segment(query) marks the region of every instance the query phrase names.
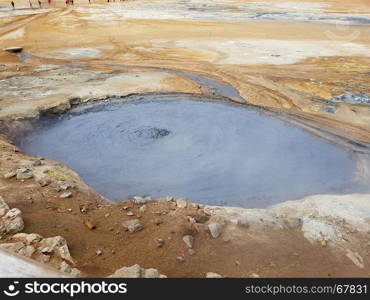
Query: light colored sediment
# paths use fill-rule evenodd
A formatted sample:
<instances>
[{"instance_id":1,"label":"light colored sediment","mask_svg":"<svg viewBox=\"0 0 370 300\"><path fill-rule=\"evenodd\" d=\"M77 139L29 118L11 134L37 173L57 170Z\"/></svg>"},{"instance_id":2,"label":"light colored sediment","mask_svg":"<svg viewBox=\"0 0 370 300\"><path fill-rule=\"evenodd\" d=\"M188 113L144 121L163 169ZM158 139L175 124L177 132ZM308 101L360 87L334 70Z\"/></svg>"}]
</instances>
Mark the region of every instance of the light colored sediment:
<instances>
[{"instance_id":1,"label":"light colored sediment","mask_svg":"<svg viewBox=\"0 0 370 300\"><path fill-rule=\"evenodd\" d=\"M365 143L370 142L370 117L369 104L349 104L334 100L335 96L345 94L344 88L370 95L370 26L365 24L351 24L345 29L328 20L299 21L312 16L342 16L368 17L370 9L367 1L319 0L303 1L288 4L270 0L259 3L255 1L207 2L212 8L213 13L186 10L184 3L173 1L164 2L134 1L107 4L103 1L96 1L91 5L80 3L68 8L59 0L50 8L28 10L0 11L0 49L16 46L23 47L25 53L33 56L18 57L5 51L0 52L0 128L6 133L32 128L30 121L45 112L62 113L75 103L104 100L108 95L123 96L135 93L166 92L205 93L201 86L187 77L152 67L158 67L206 76L235 87L248 103L282 113L297 122L333 133L345 138ZM41 165L32 165L37 159L21 152L5 138L0 143L0 194L9 206L21 209L26 233L38 233L45 237L64 236L76 267L87 276L108 276L120 268L140 265L140 277L153 267L168 276L205 277L208 272L231 276L369 276L370 250L370 195L317 195L260 210L218 207L199 207L190 203L181 206L168 199L156 199L141 205L130 201L113 204L95 193L70 168L60 163L42 159ZM246 9L249 13L288 12L291 19L253 20L240 18ZM138 218L143 227L140 231L126 232L122 222ZM11 175L20 167L32 170L32 178L18 180ZM11 232L3 234L1 243L18 243ZM73 186L70 197L61 198L65 184ZM183 236L193 236L192 249L183 240ZM205 218L201 223L192 221L194 216ZM27 6L28 1L18 1L17 5ZM359 172L369 172L363 163ZM349 12L355 5L359 11ZM9 2L0 0L0 7ZM60 269L60 259L54 267Z\"/></svg>"}]
</instances>

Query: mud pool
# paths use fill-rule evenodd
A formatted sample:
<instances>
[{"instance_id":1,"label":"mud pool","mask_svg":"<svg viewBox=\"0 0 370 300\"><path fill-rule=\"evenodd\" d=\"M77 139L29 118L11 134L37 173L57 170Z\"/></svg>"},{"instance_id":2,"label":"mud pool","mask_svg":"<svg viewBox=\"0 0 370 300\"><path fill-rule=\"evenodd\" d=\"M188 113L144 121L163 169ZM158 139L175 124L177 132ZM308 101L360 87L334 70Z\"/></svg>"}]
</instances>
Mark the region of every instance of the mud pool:
<instances>
[{"instance_id":1,"label":"mud pool","mask_svg":"<svg viewBox=\"0 0 370 300\"><path fill-rule=\"evenodd\" d=\"M30 154L60 161L68 165L82 176L87 184L109 199L116 201L127 199L134 195L159 197L163 196L188 197L194 202L206 204L248 207L264 207L283 201L297 199L310 194L360 192L366 189L366 184L357 180L356 154L344 150L282 120L253 109L221 102L199 101L200 97L185 95L145 95L128 97L123 100L111 100L103 104L79 106L60 116L42 118L37 128L17 142L22 149Z\"/></svg>"}]
</instances>

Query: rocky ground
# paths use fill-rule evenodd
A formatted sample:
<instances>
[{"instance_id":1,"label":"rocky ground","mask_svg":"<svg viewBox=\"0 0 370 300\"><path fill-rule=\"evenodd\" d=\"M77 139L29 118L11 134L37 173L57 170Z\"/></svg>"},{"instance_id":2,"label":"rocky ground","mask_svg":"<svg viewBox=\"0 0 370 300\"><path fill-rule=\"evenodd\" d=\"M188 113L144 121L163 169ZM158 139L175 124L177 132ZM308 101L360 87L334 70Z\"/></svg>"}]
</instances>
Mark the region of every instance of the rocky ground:
<instances>
[{"instance_id":1,"label":"rocky ground","mask_svg":"<svg viewBox=\"0 0 370 300\"><path fill-rule=\"evenodd\" d=\"M346 1L305 1L285 6L271 0L252 7L249 0L226 3L233 9L225 9L225 2L207 3L214 13L210 15L195 2L196 7L191 9L182 2L138 1L107 4L102 1L89 5L81 1L66 9L63 0L42 9L0 10L0 48L23 46L23 52L17 55L4 51L0 52L0 129L3 136L0 143L0 223L1 247L58 269L68 276L90 276L176 277L337 276L370 276L370 195L317 195L300 200L291 201L263 210L198 206L185 199L134 199L113 203L94 192L68 167L59 162L29 156L11 143L12 138L31 127L42 113L60 113L81 102L102 101L112 95L122 97L133 93L172 92L217 94L217 90L185 75L190 74L200 75L234 87L241 96L231 100L275 110L301 123L365 146L370 140L369 26L362 22L352 24L345 30L329 20L313 19L313 15L324 17L353 15L366 19L370 11L367 1L355 0L360 11L350 12ZM240 12L264 14L272 10L286 14L288 19L240 19ZM366 159L361 172L370 174ZM0 6L8 5L7 1L0 0ZM16 5L28 5L20 1Z\"/></svg>"}]
</instances>

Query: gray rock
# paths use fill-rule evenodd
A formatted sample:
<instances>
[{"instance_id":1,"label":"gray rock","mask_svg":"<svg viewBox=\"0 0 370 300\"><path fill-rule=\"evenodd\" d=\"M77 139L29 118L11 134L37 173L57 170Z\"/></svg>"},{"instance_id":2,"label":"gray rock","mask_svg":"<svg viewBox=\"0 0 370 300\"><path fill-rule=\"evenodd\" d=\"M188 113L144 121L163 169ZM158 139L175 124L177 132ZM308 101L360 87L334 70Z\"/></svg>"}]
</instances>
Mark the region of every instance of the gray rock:
<instances>
[{"instance_id":1,"label":"gray rock","mask_svg":"<svg viewBox=\"0 0 370 300\"><path fill-rule=\"evenodd\" d=\"M38 234L33 233L29 234L25 233L18 233L14 235L13 238L14 239L20 240L24 242L28 245L33 244L31 243L39 242L42 238L42 236Z\"/></svg>"},{"instance_id":2,"label":"gray rock","mask_svg":"<svg viewBox=\"0 0 370 300\"><path fill-rule=\"evenodd\" d=\"M180 198L176 200L176 203L177 207L182 208L186 208L188 205L188 199L186 198Z\"/></svg>"},{"instance_id":3,"label":"gray rock","mask_svg":"<svg viewBox=\"0 0 370 300\"><path fill-rule=\"evenodd\" d=\"M9 207L1 196L0 197L0 217L4 216L9 210L10 209Z\"/></svg>"},{"instance_id":4,"label":"gray rock","mask_svg":"<svg viewBox=\"0 0 370 300\"><path fill-rule=\"evenodd\" d=\"M117 270L111 275L108 277L113 278L140 278L142 274L145 271L137 264L134 265L130 267L124 267Z\"/></svg>"},{"instance_id":5,"label":"gray rock","mask_svg":"<svg viewBox=\"0 0 370 300\"><path fill-rule=\"evenodd\" d=\"M213 238L218 238L221 234L221 228L219 224L215 223L210 223L209 225L208 223L208 228Z\"/></svg>"},{"instance_id":6,"label":"gray rock","mask_svg":"<svg viewBox=\"0 0 370 300\"><path fill-rule=\"evenodd\" d=\"M212 272L207 272L206 274L206 278L222 278L222 276L220 274Z\"/></svg>"},{"instance_id":7,"label":"gray rock","mask_svg":"<svg viewBox=\"0 0 370 300\"><path fill-rule=\"evenodd\" d=\"M33 177L33 173L32 170L31 170L27 168L20 168L16 170L16 178L19 180L25 179L29 179Z\"/></svg>"},{"instance_id":8,"label":"gray rock","mask_svg":"<svg viewBox=\"0 0 370 300\"><path fill-rule=\"evenodd\" d=\"M158 270L153 268L148 268L150 269L146 269L144 273L144 278L160 278L160 274Z\"/></svg>"},{"instance_id":9,"label":"gray rock","mask_svg":"<svg viewBox=\"0 0 370 300\"><path fill-rule=\"evenodd\" d=\"M191 256L195 255L196 253L194 250L189 248L188 250L188 254Z\"/></svg>"},{"instance_id":10,"label":"gray rock","mask_svg":"<svg viewBox=\"0 0 370 300\"><path fill-rule=\"evenodd\" d=\"M14 177L18 174L14 171L11 171L5 174L4 175L3 177L6 179L9 179Z\"/></svg>"},{"instance_id":11,"label":"gray rock","mask_svg":"<svg viewBox=\"0 0 370 300\"><path fill-rule=\"evenodd\" d=\"M177 256L176 259L178 262L184 262L185 260L186 259L182 256Z\"/></svg>"},{"instance_id":12,"label":"gray rock","mask_svg":"<svg viewBox=\"0 0 370 300\"><path fill-rule=\"evenodd\" d=\"M139 209L140 212L145 212L147 210L147 206L146 205L142 205Z\"/></svg>"},{"instance_id":13,"label":"gray rock","mask_svg":"<svg viewBox=\"0 0 370 300\"><path fill-rule=\"evenodd\" d=\"M60 196L58 197L63 199L72 197L72 192L68 191L69 192L65 192L60 195Z\"/></svg>"},{"instance_id":14,"label":"gray rock","mask_svg":"<svg viewBox=\"0 0 370 300\"><path fill-rule=\"evenodd\" d=\"M28 245L24 247L18 251L18 255L19 254L26 257L30 258L34 253L37 250L32 246Z\"/></svg>"},{"instance_id":15,"label":"gray rock","mask_svg":"<svg viewBox=\"0 0 370 300\"><path fill-rule=\"evenodd\" d=\"M136 204L146 204L147 201L146 198L145 198L138 196L134 196L132 201Z\"/></svg>"},{"instance_id":16,"label":"gray rock","mask_svg":"<svg viewBox=\"0 0 370 300\"><path fill-rule=\"evenodd\" d=\"M0 247L13 252L18 253L21 249L25 247L25 245L21 242L17 242L13 243L8 243L0 244Z\"/></svg>"},{"instance_id":17,"label":"gray rock","mask_svg":"<svg viewBox=\"0 0 370 300\"><path fill-rule=\"evenodd\" d=\"M130 233L135 232L143 229L143 226L138 219L134 219L132 220L126 221L122 223L123 227L125 227Z\"/></svg>"},{"instance_id":18,"label":"gray rock","mask_svg":"<svg viewBox=\"0 0 370 300\"><path fill-rule=\"evenodd\" d=\"M193 243L194 239L193 236L189 235L185 235L184 237L183 235L183 240L185 244L186 244L188 248L192 248L193 247Z\"/></svg>"},{"instance_id":19,"label":"gray rock","mask_svg":"<svg viewBox=\"0 0 370 300\"><path fill-rule=\"evenodd\" d=\"M164 245L165 241L162 239L156 239L156 240L157 247L162 247Z\"/></svg>"},{"instance_id":20,"label":"gray rock","mask_svg":"<svg viewBox=\"0 0 370 300\"><path fill-rule=\"evenodd\" d=\"M72 272L72 268L69 264L64 261L62 261L59 268L60 270L61 271L65 273L70 274Z\"/></svg>"}]
</instances>

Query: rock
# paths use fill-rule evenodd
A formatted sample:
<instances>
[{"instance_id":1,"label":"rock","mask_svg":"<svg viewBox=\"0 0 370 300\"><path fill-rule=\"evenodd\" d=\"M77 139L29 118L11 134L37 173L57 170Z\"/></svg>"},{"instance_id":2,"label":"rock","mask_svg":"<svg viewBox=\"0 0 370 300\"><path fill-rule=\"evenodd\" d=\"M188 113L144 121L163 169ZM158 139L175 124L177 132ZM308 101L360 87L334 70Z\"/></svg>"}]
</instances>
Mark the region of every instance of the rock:
<instances>
[{"instance_id":1,"label":"rock","mask_svg":"<svg viewBox=\"0 0 370 300\"><path fill-rule=\"evenodd\" d=\"M72 269L72 268L69 264L64 261L62 262L61 263L59 268L60 270L61 271L65 273L71 273Z\"/></svg>"},{"instance_id":2,"label":"rock","mask_svg":"<svg viewBox=\"0 0 370 300\"><path fill-rule=\"evenodd\" d=\"M184 237L183 235L183 240L185 244L186 244L188 248L192 248L193 247L193 243L194 239L193 236L189 235L185 235Z\"/></svg>"},{"instance_id":3,"label":"rock","mask_svg":"<svg viewBox=\"0 0 370 300\"><path fill-rule=\"evenodd\" d=\"M108 277L113 278L140 278L144 270L137 264L134 265L130 267L124 267L117 270L111 275Z\"/></svg>"},{"instance_id":4,"label":"rock","mask_svg":"<svg viewBox=\"0 0 370 300\"><path fill-rule=\"evenodd\" d=\"M146 205L142 205L139 209L140 212L145 212L147 210L147 206Z\"/></svg>"},{"instance_id":5,"label":"rock","mask_svg":"<svg viewBox=\"0 0 370 300\"><path fill-rule=\"evenodd\" d=\"M60 189L65 191L69 189L72 189L74 186L71 184L63 182L61 182L60 181L59 186Z\"/></svg>"},{"instance_id":6,"label":"rock","mask_svg":"<svg viewBox=\"0 0 370 300\"><path fill-rule=\"evenodd\" d=\"M47 254L54 252L60 256L63 259L73 264L74 264L74 262L70 254L66 241L63 237L59 236L55 236L55 237L46 238L42 239L39 243L39 247L38 247L42 253Z\"/></svg>"},{"instance_id":7,"label":"rock","mask_svg":"<svg viewBox=\"0 0 370 300\"><path fill-rule=\"evenodd\" d=\"M205 223L209 220L209 216L201 215L193 215L191 216L195 221L197 223Z\"/></svg>"},{"instance_id":8,"label":"rock","mask_svg":"<svg viewBox=\"0 0 370 300\"><path fill-rule=\"evenodd\" d=\"M32 170L31 170L27 168L20 168L16 170L16 178L19 180L25 179L29 179L33 177L33 173Z\"/></svg>"},{"instance_id":9,"label":"rock","mask_svg":"<svg viewBox=\"0 0 370 300\"><path fill-rule=\"evenodd\" d=\"M53 253L53 248L51 247L44 247L40 249L40 252L44 254L49 254Z\"/></svg>"},{"instance_id":10,"label":"rock","mask_svg":"<svg viewBox=\"0 0 370 300\"><path fill-rule=\"evenodd\" d=\"M134 216L134 213L133 212L129 212L125 215L130 216Z\"/></svg>"},{"instance_id":11,"label":"rock","mask_svg":"<svg viewBox=\"0 0 370 300\"><path fill-rule=\"evenodd\" d=\"M17 253L24 247L26 246L21 242L16 242L14 243L8 243L0 244L0 247L13 252Z\"/></svg>"},{"instance_id":12,"label":"rock","mask_svg":"<svg viewBox=\"0 0 370 300\"><path fill-rule=\"evenodd\" d=\"M136 204L146 204L147 200L139 196L134 196L133 198L133 202Z\"/></svg>"},{"instance_id":13,"label":"rock","mask_svg":"<svg viewBox=\"0 0 370 300\"><path fill-rule=\"evenodd\" d=\"M197 253L192 249L188 249L188 254L191 256L195 255Z\"/></svg>"},{"instance_id":14,"label":"rock","mask_svg":"<svg viewBox=\"0 0 370 300\"><path fill-rule=\"evenodd\" d=\"M221 229L219 224L215 223L210 223L209 225L208 223L208 228L213 238L218 238L221 234Z\"/></svg>"},{"instance_id":15,"label":"rock","mask_svg":"<svg viewBox=\"0 0 370 300\"><path fill-rule=\"evenodd\" d=\"M176 200L176 203L177 207L182 208L186 208L188 205L188 199L186 198L180 198Z\"/></svg>"},{"instance_id":16,"label":"rock","mask_svg":"<svg viewBox=\"0 0 370 300\"><path fill-rule=\"evenodd\" d=\"M22 213L19 209L15 208L12 209L7 211L5 215L1 217L0 224L0 233L5 233L14 234L19 232L23 230L24 226L24 223L22 217ZM4 206L2 210L2 213L7 210L5 206Z\"/></svg>"},{"instance_id":17,"label":"rock","mask_svg":"<svg viewBox=\"0 0 370 300\"><path fill-rule=\"evenodd\" d=\"M350 259L356 266L362 269L364 268L364 262L362 257L356 252L351 251L350 249L346 249L346 257Z\"/></svg>"},{"instance_id":18,"label":"rock","mask_svg":"<svg viewBox=\"0 0 370 300\"><path fill-rule=\"evenodd\" d=\"M19 46L17 47L9 47L2 49L5 51L11 53L18 53L23 51L23 47L19 47Z\"/></svg>"},{"instance_id":19,"label":"rock","mask_svg":"<svg viewBox=\"0 0 370 300\"><path fill-rule=\"evenodd\" d=\"M2 176L6 179L9 179L14 177L18 174L14 171L11 171L7 173Z\"/></svg>"},{"instance_id":20,"label":"rock","mask_svg":"<svg viewBox=\"0 0 370 300\"><path fill-rule=\"evenodd\" d=\"M252 273L252 275L251 273L249 277L252 278L260 278L260 276L258 274L254 273Z\"/></svg>"},{"instance_id":21,"label":"rock","mask_svg":"<svg viewBox=\"0 0 370 300\"><path fill-rule=\"evenodd\" d=\"M63 198L68 198L72 197L72 192L69 191L67 192L62 193L59 197L60 198L65 199Z\"/></svg>"},{"instance_id":22,"label":"rock","mask_svg":"<svg viewBox=\"0 0 370 300\"><path fill-rule=\"evenodd\" d=\"M42 164L41 160L37 160L33 162L32 165L32 166L36 167L37 166L43 165Z\"/></svg>"},{"instance_id":23,"label":"rock","mask_svg":"<svg viewBox=\"0 0 370 300\"><path fill-rule=\"evenodd\" d=\"M10 208L9 207L1 196L0 197L0 217L2 217L8 212Z\"/></svg>"},{"instance_id":24,"label":"rock","mask_svg":"<svg viewBox=\"0 0 370 300\"><path fill-rule=\"evenodd\" d=\"M98 256L102 255L103 252L101 250L97 250L96 253L97 257Z\"/></svg>"},{"instance_id":25,"label":"rock","mask_svg":"<svg viewBox=\"0 0 370 300\"><path fill-rule=\"evenodd\" d=\"M80 277L82 276L82 272L76 268L72 268L71 273L70 271L70 276L72 277L77 277L75 278Z\"/></svg>"},{"instance_id":26,"label":"rock","mask_svg":"<svg viewBox=\"0 0 370 300\"><path fill-rule=\"evenodd\" d=\"M13 219L17 217L22 215L22 213L18 208L14 208L10 210L6 213L5 217L7 217L5 218Z\"/></svg>"},{"instance_id":27,"label":"rock","mask_svg":"<svg viewBox=\"0 0 370 300\"><path fill-rule=\"evenodd\" d=\"M162 247L164 245L165 241L162 239L156 239L156 240L157 247Z\"/></svg>"},{"instance_id":28,"label":"rock","mask_svg":"<svg viewBox=\"0 0 370 300\"><path fill-rule=\"evenodd\" d=\"M34 253L37 250L32 246L28 245L19 250L18 253L19 254L26 257L30 258Z\"/></svg>"},{"instance_id":29,"label":"rock","mask_svg":"<svg viewBox=\"0 0 370 300\"><path fill-rule=\"evenodd\" d=\"M92 230L96 228L96 225L94 224L89 220L85 220L83 223L88 229Z\"/></svg>"},{"instance_id":30,"label":"rock","mask_svg":"<svg viewBox=\"0 0 370 300\"><path fill-rule=\"evenodd\" d=\"M176 259L178 262L184 262L185 260L186 259L182 256L177 256Z\"/></svg>"},{"instance_id":31,"label":"rock","mask_svg":"<svg viewBox=\"0 0 370 300\"><path fill-rule=\"evenodd\" d=\"M13 238L14 239L20 240L24 242L28 245L32 244L33 243L39 242L42 238L42 236L38 234L33 233L29 234L23 233L18 233L14 235Z\"/></svg>"},{"instance_id":32,"label":"rock","mask_svg":"<svg viewBox=\"0 0 370 300\"><path fill-rule=\"evenodd\" d=\"M160 274L158 270L153 268L148 268L150 269L146 269L144 273L144 278L160 278Z\"/></svg>"},{"instance_id":33,"label":"rock","mask_svg":"<svg viewBox=\"0 0 370 300\"><path fill-rule=\"evenodd\" d=\"M39 261L43 263L45 263L49 262L51 257L50 256L50 255L41 254L37 259Z\"/></svg>"},{"instance_id":34,"label":"rock","mask_svg":"<svg viewBox=\"0 0 370 300\"><path fill-rule=\"evenodd\" d=\"M220 274L212 272L207 272L206 274L206 278L222 278L222 276Z\"/></svg>"},{"instance_id":35,"label":"rock","mask_svg":"<svg viewBox=\"0 0 370 300\"><path fill-rule=\"evenodd\" d=\"M125 227L128 231L132 233L138 231L142 230L143 228L142 224L140 223L138 219L134 219L132 220L126 221L122 223L123 227Z\"/></svg>"}]
</instances>

